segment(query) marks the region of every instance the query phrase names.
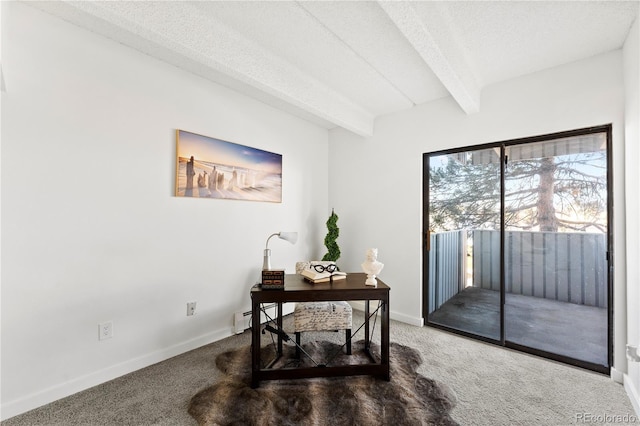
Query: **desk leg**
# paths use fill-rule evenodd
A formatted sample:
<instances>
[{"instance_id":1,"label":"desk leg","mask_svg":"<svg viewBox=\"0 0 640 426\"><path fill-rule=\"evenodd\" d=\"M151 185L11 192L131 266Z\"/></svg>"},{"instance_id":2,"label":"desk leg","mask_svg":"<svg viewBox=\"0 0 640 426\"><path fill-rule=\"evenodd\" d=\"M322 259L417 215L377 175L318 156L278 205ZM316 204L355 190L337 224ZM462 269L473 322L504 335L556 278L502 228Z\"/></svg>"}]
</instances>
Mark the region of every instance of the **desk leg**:
<instances>
[{"instance_id":1,"label":"desk leg","mask_svg":"<svg viewBox=\"0 0 640 426\"><path fill-rule=\"evenodd\" d=\"M385 374L384 378L388 381L390 380L390 365L389 354L390 338L389 334L390 318L390 312L388 300L386 301L382 301L382 310L381 333L381 363L385 368Z\"/></svg>"},{"instance_id":2,"label":"desk leg","mask_svg":"<svg viewBox=\"0 0 640 426\"><path fill-rule=\"evenodd\" d=\"M283 314L282 316L283 310L283 306L282 302L278 302L277 305L277 314L276 312L277 317L276 321L278 333L278 354L281 356L283 353L283 340L282 336L283 326Z\"/></svg>"},{"instance_id":3,"label":"desk leg","mask_svg":"<svg viewBox=\"0 0 640 426\"><path fill-rule=\"evenodd\" d=\"M260 316L259 303L252 300L252 372L251 387L256 389L259 385L258 375L260 368Z\"/></svg>"},{"instance_id":4,"label":"desk leg","mask_svg":"<svg viewBox=\"0 0 640 426\"><path fill-rule=\"evenodd\" d=\"M365 300L364 317L365 315L365 350L368 352L370 348L370 335L369 337L370 331L369 325L370 309L370 302L369 300Z\"/></svg>"}]
</instances>

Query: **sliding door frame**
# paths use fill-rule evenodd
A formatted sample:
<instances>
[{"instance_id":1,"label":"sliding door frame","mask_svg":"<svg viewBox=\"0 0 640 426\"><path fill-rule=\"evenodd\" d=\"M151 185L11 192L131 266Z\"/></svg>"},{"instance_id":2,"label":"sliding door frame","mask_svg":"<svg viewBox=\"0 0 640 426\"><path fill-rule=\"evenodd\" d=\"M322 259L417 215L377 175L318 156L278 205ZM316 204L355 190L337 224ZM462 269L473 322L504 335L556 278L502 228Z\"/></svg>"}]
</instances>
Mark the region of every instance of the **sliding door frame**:
<instances>
[{"instance_id":1,"label":"sliding door frame","mask_svg":"<svg viewBox=\"0 0 640 426\"><path fill-rule=\"evenodd\" d=\"M423 153L423 176L422 273L423 290L422 315L425 325L501 346L609 375L613 360L613 322L614 279L613 190L612 124L598 126L491 143ZM505 172L506 160L505 151L508 147L570 137L587 135L597 133L606 133L607 177L607 229L606 233L607 297L607 365L605 366L534 348L517 344L506 340L505 335L505 256ZM430 242L429 205L430 196L429 185L429 158L437 156L479 150L483 149L500 149L500 155L500 277L500 339L498 340L455 329L428 321L429 306L429 246Z\"/></svg>"}]
</instances>

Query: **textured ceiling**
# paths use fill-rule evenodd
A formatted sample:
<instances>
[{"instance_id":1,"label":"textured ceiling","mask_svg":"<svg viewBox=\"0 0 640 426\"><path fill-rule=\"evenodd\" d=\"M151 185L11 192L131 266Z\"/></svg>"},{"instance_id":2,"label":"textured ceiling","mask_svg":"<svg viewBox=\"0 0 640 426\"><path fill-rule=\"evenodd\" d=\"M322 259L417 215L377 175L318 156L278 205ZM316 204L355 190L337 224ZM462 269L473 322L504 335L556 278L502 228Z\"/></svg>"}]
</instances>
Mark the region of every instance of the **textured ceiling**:
<instances>
[{"instance_id":1,"label":"textured ceiling","mask_svg":"<svg viewBox=\"0 0 640 426\"><path fill-rule=\"evenodd\" d=\"M137 1L127 2L50 1L28 3L83 27L328 128L339 126L362 135L371 135L376 117L451 95L465 113L471 114L481 110L480 96L482 88L491 84L621 48L638 13L639 1L550 1L448 1L444 2L366 1Z\"/></svg>"}]
</instances>

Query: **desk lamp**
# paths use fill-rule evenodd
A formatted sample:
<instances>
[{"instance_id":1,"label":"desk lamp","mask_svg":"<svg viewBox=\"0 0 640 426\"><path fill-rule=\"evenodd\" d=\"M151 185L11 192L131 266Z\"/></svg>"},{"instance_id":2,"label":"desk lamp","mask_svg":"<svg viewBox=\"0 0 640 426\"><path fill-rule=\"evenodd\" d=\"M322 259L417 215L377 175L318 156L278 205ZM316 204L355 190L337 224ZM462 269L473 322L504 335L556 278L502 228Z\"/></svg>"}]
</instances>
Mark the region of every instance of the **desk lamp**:
<instances>
[{"instance_id":1,"label":"desk lamp","mask_svg":"<svg viewBox=\"0 0 640 426\"><path fill-rule=\"evenodd\" d=\"M277 236L281 239L288 241L292 244L296 243L298 235L297 232L278 232L280 233L275 233L269 236L267 240L266 245L264 252L263 266L263 270L271 270L271 261L270 263L271 252L268 248L269 241L272 237Z\"/></svg>"}]
</instances>

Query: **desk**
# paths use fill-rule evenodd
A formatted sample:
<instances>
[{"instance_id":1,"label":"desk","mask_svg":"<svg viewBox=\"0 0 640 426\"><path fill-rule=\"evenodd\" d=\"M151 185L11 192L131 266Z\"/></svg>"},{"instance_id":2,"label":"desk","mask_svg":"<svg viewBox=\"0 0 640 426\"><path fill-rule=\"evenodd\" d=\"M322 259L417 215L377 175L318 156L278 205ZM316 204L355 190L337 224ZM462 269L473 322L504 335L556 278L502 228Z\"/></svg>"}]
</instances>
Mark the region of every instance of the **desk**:
<instances>
[{"instance_id":1,"label":"desk","mask_svg":"<svg viewBox=\"0 0 640 426\"><path fill-rule=\"evenodd\" d=\"M252 314L252 387L257 388L261 380L285 379L358 375L374 375L389 381L389 296L390 288L378 279L377 287L365 286L366 274L362 273L349 273L345 279L337 280L332 283L321 283L313 284L308 282L300 275L285 275L285 284L283 290L263 290L258 287L251 288ZM380 333L381 339L380 354L381 362L377 363L341 366L287 368L279 369L261 368L260 361L260 305L266 303L276 303L276 322L278 330L282 330L282 304L288 302L339 301L365 301L365 350L369 352L371 341L369 322L369 300L377 300L381 302L381 316ZM277 353L278 357L282 355L282 336L278 334Z\"/></svg>"}]
</instances>

